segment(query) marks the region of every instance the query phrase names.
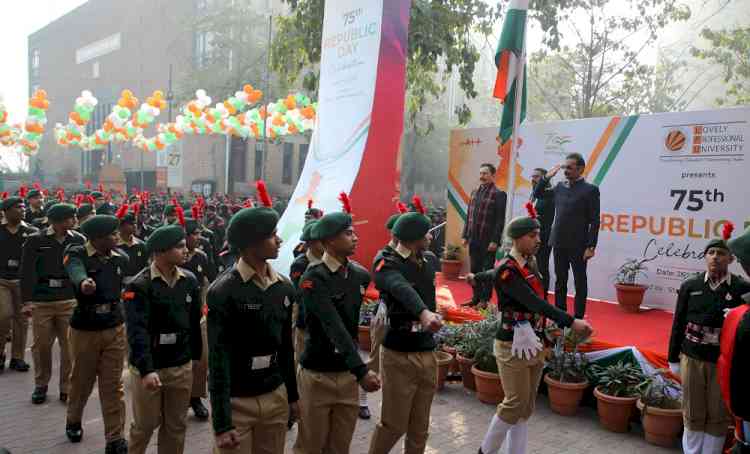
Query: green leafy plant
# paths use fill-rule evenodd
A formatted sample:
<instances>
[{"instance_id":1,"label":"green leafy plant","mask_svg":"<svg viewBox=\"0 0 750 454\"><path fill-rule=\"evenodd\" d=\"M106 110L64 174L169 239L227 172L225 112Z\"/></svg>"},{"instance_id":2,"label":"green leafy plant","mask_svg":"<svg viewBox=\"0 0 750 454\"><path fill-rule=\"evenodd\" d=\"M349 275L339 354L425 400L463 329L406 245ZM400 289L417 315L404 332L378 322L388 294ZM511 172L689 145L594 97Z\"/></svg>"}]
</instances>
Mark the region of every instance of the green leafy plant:
<instances>
[{"instance_id":1,"label":"green leafy plant","mask_svg":"<svg viewBox=\"0 0 750 454\"><path fill-rule=\"evenodd\" d=\"M477 351L474 357L476 368L484 372L499 374L496 358L494 354L492 342L483 342L479 349Z\"/></svg>"},{"instance_id":2,"label":"green leafy plant","mask_svg":"<svg viewBox=\"0 0 750 454\"><path fill-rule=\"evenodd\" d=\"M447 245L444 252L443 257L446 260L460 260L462 250L461 246L455 245Z\"/></svg>"},{"instance_id":3,"label":"green leafy plant","mask_svg":"<svg viewBox=\"0 0 750 454\"><path fill-rule=\"evenodd\" d=\"M649 269L644 265L645 263L654 259L645 258L643 259L628 259L619 267L615 276L615 282L624 285L637 285L637 278L640 276L647 277L646 271Z\"/></svg>"},{"instance_id":4,"label":"green leafy plant","mask_svg":"<svg viewBox=\"0 0 750 454\"><path fill-rule=\"evenodd\" d=\"M588 371L589 366L588 361L583 353L579 351L579 345L588 341L588 339L579 337L571 330L567 329L565 335L556 338L551 357L548 362L548 374L551 378L560 382L583 383L587 381Z\"/></svg>"},{"instance_id":5,"label":"green leafy plant","mask_svg":"<svg viewBox=\"0 0 750 454\"><path fill-rule=\"evenodd\" d=\"M434 339L437 345L437 350L441 350L445 347L455 347L463 335L462 324L445 323L438 332L434 334Z\"/></svg>"},{"instance_id":6,"label":"green leafy plant","mask_svg":"<svg viewBox=\"0 0 750 454\"><path fill-rule=\"evenodd\" d=\"M620 361L608 366L603 366L596 364L591 365L589 369L589 380L605 394L616 397L633 397L638 395L638 387L647 379L639 366L630 362Z\"/></svg>"},{"instance_id":7,"label":"green leafy plant","mask_svg":"<svg viewBox=\"0 0 750 454\"><path fill-rule=\"evenodd\" d=\"M637 387L637 391L640 396L640 400L644 405L664 409L679 409L681 406L681 387L666 376L668 369L659 369L656 374L648 377Z\"/></svg>"},{"instance_id":8,"label":"green leafy plant","mask_svg":"<svg viewBox=\"0 0 750 454\"><path fill-rule=\"evenodd\" d=\"M491 352L500 321L496 314L488 314L484 320L476 322L465 323L462 328L463 334L458 341L456 345L456 349L460 355L466 358L475 358L478 351L483 347L488 348Z\"/></svg>"}]
</instances>

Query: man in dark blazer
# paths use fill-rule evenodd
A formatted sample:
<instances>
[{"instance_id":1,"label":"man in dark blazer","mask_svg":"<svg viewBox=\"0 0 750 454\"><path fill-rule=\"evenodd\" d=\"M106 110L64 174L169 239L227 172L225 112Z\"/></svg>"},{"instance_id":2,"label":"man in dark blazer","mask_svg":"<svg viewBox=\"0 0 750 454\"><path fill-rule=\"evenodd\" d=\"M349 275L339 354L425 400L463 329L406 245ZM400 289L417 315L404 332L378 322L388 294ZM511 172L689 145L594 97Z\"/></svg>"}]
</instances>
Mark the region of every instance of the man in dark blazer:
<instances>
[{"instance_id":1,"label":"man in dark blazer","mask_svg":"<svg viewBox=\"0 0 750 454\"><path fill-rule=\"evenodd\" d=\"M567 180L554 186L555 215L550 237L550 244L554 250L554 260L556 280L555 291L555 305L563 310L567 310L567 293L568 271L572 267L575 286L575 318L584 318L587 295L587 276L586 269L588 260L594 257L597 244L600 221L600 195L598 187L585 181L583 175L585 164L584 158L578 152L567 155L564 166L558 165L551 169L535 188L534 197L543 197L543 189L562 167Z\"/></svg>"},{"instance_id":2,"label":"man in dark blazer","mask_svg":"<svg viewBox=\"0 0 750 454\"><path fill-rule=\"evenodd\" d=\"M541 242L536 257L537 265L541 275L545 298L547 297L550 285L550 278L549 261L552 248L549 242L555 211L554 192L547 179L542 187L540 187L543 179L547 173L547 170L543 168L535 168L531 177L534 190L538 190L540 197L535 197L533 192L531 196L531 201L534 205L538 215L537 219L541 224L540 237Z\"/></svg>"},{"instance_id":3,"label":"man in dark blazer","mask_svg":"<svg viewBox=\"0 0 750 454\"><path fill-rule=\"evenodd\" d=\"M501 242L505 219L507 196L505 192L499 190L495 184L496 168L491 164L485 163L480 166L480 186L473 191L468 206L467 217L462 234L463 246L469 250L470 264L471 273L475 274L492 268L497 249ZM491 299L492 285L484 285L473 286L472 305L480 304L484 305Z\"/></svg>"}]
</instances>

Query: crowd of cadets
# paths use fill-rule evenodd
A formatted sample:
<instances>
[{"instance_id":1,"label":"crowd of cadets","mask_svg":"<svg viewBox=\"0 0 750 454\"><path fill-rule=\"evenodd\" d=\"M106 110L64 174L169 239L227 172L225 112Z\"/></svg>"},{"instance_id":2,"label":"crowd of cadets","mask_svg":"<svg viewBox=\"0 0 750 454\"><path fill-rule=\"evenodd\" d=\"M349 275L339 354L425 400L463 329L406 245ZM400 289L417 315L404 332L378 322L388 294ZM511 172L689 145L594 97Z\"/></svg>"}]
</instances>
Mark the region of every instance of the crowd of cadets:
<instances>
[{"instance_id":1,"label":"crowd of cadets","mask_svg":"<svg viewBox=\"0 0 750 454\"><path fill-rule=\"evenodd\" d=\"M435 218L428 217L417 197L410 212L404 205L385 224L392 237L368 269L351 260L358 242L350 200L342 193L342 211L324 214L310 204L291 270L275 270L268 261L278 258L281 242L276 230L279 217L263 182L257 182L258 200L237 204L228 199L185 198L141 193L115 200L103 191L84 191L68 197L59 190L54 203L45 204L45 191L38 187L2 195L0 243L0 371L5 368L5 339L11 340L9 369L24 372L31 369L24 359L29 316L33 327L34 405L46 402L52 367L52 347L56 339L60 347L59 400L67 403L65 434L72 443L83 438L82 414L94 384L98 383L107 453L144 453L156 430L159 454L183 453L188 408L201 420L210 416L202 400L210 395L216 453L283 453L287 429L299 422L294 454L348 453L358 417L369 418L365 393L383 389L381 415L370 442L369 454L387 454L402 437L406 454L423 454L427 445L430 411L438 377L433 334L443 326L436 309L434 276L439 262L431 251ZM750 268L750 230L736 241L714 240L705 247L707 271L686 280L680 290L668 354L672 370L682 375L685 428L684 452L717 453L732 414L745 418L737 422L739 440L749 431L741 377L746 377L745 363L733 359L748 349L749 314L733 314L731 349L719 348L725 312L750 300L750 283L727 271L733 253ZM526 453L528 426L545 360L545 319L587 336L592 327L547 303L534 257L539 245L540 226L532 207L528 216L512 219L503 232L513 244L505 258L492 271L466 276L471 285L493 285L500 298L501 321L494 348L505 393L478 452L497 453L507 436L510 454ZM360 306L371 283L378 290L381 307L373 325L371 354L364 360L357 347ZM124 379L130 389L132 424L126 441Z\"/></svg>"}]
</instances>

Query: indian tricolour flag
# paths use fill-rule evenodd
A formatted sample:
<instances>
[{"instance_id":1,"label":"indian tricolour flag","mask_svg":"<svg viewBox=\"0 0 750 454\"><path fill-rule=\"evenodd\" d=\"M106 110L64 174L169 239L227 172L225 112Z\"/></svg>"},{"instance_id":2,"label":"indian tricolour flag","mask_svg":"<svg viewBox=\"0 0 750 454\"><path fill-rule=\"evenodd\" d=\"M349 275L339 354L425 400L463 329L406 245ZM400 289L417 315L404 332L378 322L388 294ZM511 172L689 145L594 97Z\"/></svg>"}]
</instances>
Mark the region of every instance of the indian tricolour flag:
<instances>
[{"instance_id":1,"label":"indian tricolour flag","mask_svg":"<svg viewBox=\"0 0 750 454\"><path fill-rule=\"evenodd\" d=\"M526 109L526 74L524 62L525 54L525 35L528 4L530 0L511 0L506 15L495 56L495 60L498 71L494 88L493 96L499 99L503 105L503 109L499 132L502 148L509 147L514 128L514 116L520 113L518 124L525 119ZM516 112L516 92L519 82L522 86L522 93L520 105L520 112ZM522 72L523 81L519 81Z\"/></svg>"}]
</instances>

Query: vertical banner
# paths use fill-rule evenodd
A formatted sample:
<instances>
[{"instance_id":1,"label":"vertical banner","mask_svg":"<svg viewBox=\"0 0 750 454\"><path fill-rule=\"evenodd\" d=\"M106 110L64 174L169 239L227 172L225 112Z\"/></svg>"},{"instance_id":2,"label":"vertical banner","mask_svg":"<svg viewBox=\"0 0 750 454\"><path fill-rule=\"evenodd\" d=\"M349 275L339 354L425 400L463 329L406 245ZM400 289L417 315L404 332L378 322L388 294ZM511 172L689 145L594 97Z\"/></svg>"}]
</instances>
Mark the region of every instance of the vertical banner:
<instances>
[{"instance_id":1,"label":"vertical banner","mask_svg":"<svg viewBox=\"0 0 750 454\"><path fill-rule=\"evenodd\" d=\"M517 168L515 215L524 214L523 204L529 199L531 174L536 167L548 169L563 162L567 153L580 152L586 160L585 180L600 187L601 205L599 242L595 257L588 265L589 298L616 301L614 278L620 265L628 259L647 259L647 275L638 281L649 286L643 306L673 310L681 282L692 273L706 270L703 249L710 239L719 238L725 223L732 221L737 236L750 225L750 209L747 176L750 172L750 153L745 147L750 137L750 107L708 111L612 117L524 124L520 130L521 142ZM495 128L452 130L451 138L449 177L448 243L459 244L469 195L477 185L477 173L480 162L499 162L498 186L507 188L507 156L498 156ZM552 184L563 181L562 171ZM572 276L568 288L573 289Z\"/></svg>"},{"instance_id":2,"label":"vertical banner","mask_svg":"<svg viewBox=\"0 0 750 454\"><path fill-rule=\"evenodd\" d=\"M397 178L397 158L403 126L409 0L329 0L325 1L317 123L302 173L277 230L284 241L279 258L273 266L285 273L293 259L292 250L299 240L309 199L325 213L342 210L337 196L342 192L350 193L356 230L360 238L356 258L367 267L379 248L387 242L387 233L384 228L387 217L394 212Z\"/></svg>"},{"instance_id":3,"label":"vertical banner","mask_svg":"<svg viewBox=\"0 0 750 454\"><path fill-rule=\"evenodd\" d=\"M163 151L166 155L167 173L167 186L172 189L181 189L183 185L183 155L182 157L183 149L182 142L180 141L168 147Z\"/></svg>"}]
</instances>

